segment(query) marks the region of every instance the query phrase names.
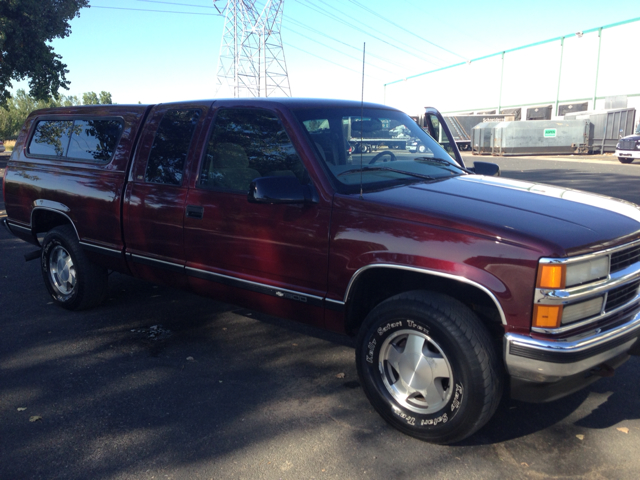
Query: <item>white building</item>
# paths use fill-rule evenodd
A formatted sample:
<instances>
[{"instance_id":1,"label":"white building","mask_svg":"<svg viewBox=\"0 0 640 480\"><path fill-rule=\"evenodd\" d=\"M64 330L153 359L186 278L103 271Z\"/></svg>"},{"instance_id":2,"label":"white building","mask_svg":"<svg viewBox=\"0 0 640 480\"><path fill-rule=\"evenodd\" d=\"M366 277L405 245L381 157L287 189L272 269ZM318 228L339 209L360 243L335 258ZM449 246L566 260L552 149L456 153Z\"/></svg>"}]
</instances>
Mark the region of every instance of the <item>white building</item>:
<instances>
[{"instance_id":1,"label":"white building","mask_svg":"<svg viewBox=\"0 0 640 480\"><path fill-rule=\"evenodd\" d=\"M640 111L640 59L637 54L640 41L640 17L562 36L415 75L385 84L385 104L398 108L411 115L422 115L425 106L434 106L444 113L514 113L523 119L539 117L546 112L552 119L569 111L594 110L617 107L634 107Z\"/></svg>"}]
</instances>

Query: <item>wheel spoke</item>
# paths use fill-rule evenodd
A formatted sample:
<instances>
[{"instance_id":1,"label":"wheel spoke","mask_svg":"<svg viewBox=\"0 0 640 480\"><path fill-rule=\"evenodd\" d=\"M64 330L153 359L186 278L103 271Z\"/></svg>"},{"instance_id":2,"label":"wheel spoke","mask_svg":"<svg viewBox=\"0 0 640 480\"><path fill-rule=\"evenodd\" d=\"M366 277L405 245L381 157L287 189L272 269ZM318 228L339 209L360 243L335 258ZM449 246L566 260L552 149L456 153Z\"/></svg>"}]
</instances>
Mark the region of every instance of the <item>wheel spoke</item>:
<instances>
[{"instance_id":1,"label":"wheel spoke","mask_svg":"<svg viewBox=\"0 0 640 480\"><path fill-rule=\"evenodd\" d=\"M402 378L398 378L397 382L392 385L395 390L395 397L403 402L407 400L411 394L415 393L415 389L413 389L402 380Z\"/></svg>"},{"instance_id":2,"label":"wheel spoke","mask_svg":"<svg viewBox=\"0 0 640 480\"><path fill-rule=\"evenodd\" d=\"M432 370L433 378L450 378L450 371L448 367L447 362L441 357L431 357L429 362Z\"/></svg>"},{"instance_id":3,"label":"wheel spoke","mask_svg":"<svg viewBox=\"0 0 640 480\"><path fill-rule=\"evenodd\" d=\"M425 339L417 335L408 335L403 353L404 356L409 357L410 354L415 354L422 355L422 351L425 343Z\"/></svg>"},{"instance_id":4,"label":"wheel spoke","mask_svg":"<svg viewBox=\"0 0 640 480\"><path fill-rule=\"evenodd\" d=\"M400 351L397 346L391 345L387 354L387 360L393 367L398 372L400 368L400 362L402 361L403 355Z\"/></svg>"},{"instance_id":5,"label":"wheel spoke","mask_svg":"<svg viewBox=\"0 0 640 480\"><path fill-rule=\"evenodd\" d=\"M429 406L435 405L440 402L444 399L442 388L437 388L436 384L432 382L425 391L421 392Z\"/></svg>"}]
</instances>

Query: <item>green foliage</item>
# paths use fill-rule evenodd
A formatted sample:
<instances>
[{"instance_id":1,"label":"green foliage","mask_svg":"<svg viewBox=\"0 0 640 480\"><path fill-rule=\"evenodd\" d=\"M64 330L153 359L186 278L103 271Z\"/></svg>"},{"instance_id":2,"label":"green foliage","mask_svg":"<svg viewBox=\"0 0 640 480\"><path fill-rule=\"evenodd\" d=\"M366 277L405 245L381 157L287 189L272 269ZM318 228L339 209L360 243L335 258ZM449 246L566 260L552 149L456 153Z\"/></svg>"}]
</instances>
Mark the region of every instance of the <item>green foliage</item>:
<instances>
[{"instance_id":1,"label":"green foliage","mask_svg":"<svg viewBox=\"0 0 640 480\"><path fill-rule=\"evenodd\" d=\"M98 96L95 92L88 92L83 94L82 104L87 105L97 105L101 104L104 105L108 104L112 104L112 98L110 93L102 90Z\"/></svg>"},{"instance_id":2,"label":"green foliage","mask_svg":"<svg viewBox=\"0 0 640 480\"><path fill-rule=\"evenodd\" d=\"M110 93L105 91L101 91L99 95L99 103L104 105L108 104L112 104L112 97Z\"/></svg>"},{"instance_id":3,"label":"green foliage","mask_svg":"<svg viewBox=\"0 0 640 480\"><path fill-rule=\"evenodd\" d=\"M45 100L38 100L24 91L19 89L13 97L9 99L5 107L0 109L0 139L8 139L15 138L18 134L27 117L32 111L44 108L63 107L67 107L86 104L112 104L110 92L102 91L99 96L93 92L89 92L82 95L84 101L82 102L75 96L60 96ZM88 103L87 100L92 100Z\"/></svg>"},{"instance_id":4,"label":"green foliage","mask_svg":"<svg viewBox=\"0 0 640 480\"><path fill-rule=\"evenodd\" d=\"M98 97L95 92L88 92L83 94L82 99L82 103L85 105L96 105L100 104L99 98Z\"/></svg>"},{"instance_id":5,"label":"green foliage","mask_svg":"<svg viewBox=\"0 0 640 480\"><path fill-rule=\"evenodd\" d=\"M14 80L29 78L30 96L41 101L57 97L61 88L68 89L69 83L65 76L68 71L65 64L61 62L61 58L48 43L57 38L66 38L70 33L70 20L79 15L79 10L84 7L89 7L89 0L0 0L0 105L5 107L11 96L9 90Z\"/></svg>"}]
</instances>

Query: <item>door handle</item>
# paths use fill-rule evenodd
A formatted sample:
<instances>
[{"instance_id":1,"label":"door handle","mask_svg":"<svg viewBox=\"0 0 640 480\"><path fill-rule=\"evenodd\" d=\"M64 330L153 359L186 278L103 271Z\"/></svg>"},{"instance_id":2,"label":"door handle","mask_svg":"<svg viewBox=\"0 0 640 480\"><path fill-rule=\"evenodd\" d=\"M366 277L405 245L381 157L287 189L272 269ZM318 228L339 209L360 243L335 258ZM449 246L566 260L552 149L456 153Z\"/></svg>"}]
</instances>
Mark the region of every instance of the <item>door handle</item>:
<instances>
[{"instance_id":1,"label":"door handle","mask_svg":"<svg viewBox=\"0 0 640 480\"><path fill-rule=\"evenodd\" d=\"M200 206L188 205L186 208L186 215L188 218L201 219L203 218L204 211L204 207Z\"/></svg>"}]
</instances>

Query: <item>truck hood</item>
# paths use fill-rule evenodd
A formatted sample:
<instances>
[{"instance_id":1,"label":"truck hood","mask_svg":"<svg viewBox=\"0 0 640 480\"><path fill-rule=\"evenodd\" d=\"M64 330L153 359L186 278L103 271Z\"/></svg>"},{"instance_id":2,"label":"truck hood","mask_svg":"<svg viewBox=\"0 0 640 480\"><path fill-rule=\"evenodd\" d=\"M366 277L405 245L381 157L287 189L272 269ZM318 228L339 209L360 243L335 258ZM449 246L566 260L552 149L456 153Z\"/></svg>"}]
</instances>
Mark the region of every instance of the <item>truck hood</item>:
<instances>
[{"instance_id":1,"label":"truck hood","mask_svg":"<svg viewBox=\"0 0 640 480\"><path fill-rule=\"evenodd\" d=\"M621 140L625 140L629 141L630 140L639 141L640 139L640 134L632 134L634 135L630 135L620 138L619 141Z\"/></svg>"},{"instance_id":2,"label":"truck hood","mask_svg":"<svg viewBox=\"0 0 640 480\"><path fill-rule=\"evenodd\" d=\"M435 224L485 235L499 237L503 240L536 245L540 249L541 243L555 255L562 256L590 251L632 240L640 234L640 208L635 204L610 197L548 185L525 182L506 178L465 175L431 183L416 184L366 195L367 199L397 206L407 213L411 220Z\"/></svg>"}]
</instances>

